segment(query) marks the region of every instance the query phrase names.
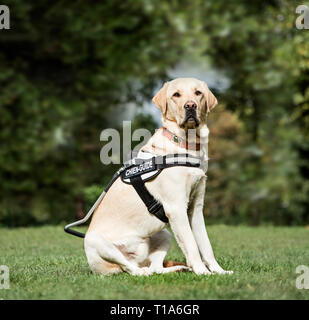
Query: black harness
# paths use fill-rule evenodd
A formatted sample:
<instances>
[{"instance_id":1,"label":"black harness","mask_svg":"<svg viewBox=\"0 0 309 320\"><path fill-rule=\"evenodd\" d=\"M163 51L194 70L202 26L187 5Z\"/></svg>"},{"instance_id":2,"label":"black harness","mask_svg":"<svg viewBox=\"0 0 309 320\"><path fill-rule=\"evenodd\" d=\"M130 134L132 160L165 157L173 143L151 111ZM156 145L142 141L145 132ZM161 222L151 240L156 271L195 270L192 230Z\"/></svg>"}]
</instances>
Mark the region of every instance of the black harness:
<instances>
[{"instance_id":1,"label":"black harness","mask_svg":"<svg viewBox=\"0 0 309 320\"><path fill-rule=\"evenodd\" d=\"M145 186L145 182L153 179L159 175L162 171L164 169L176 166L199 167L201 166L201 158L195 157L188 154L169 154L171 155L159 156L154 156L149 159L135 158L125 164L117 173L118 177L120 175L123 182L132 185L146 206L150 214L154 215L163 222L167 223L168 221L162 204L153 197Z\"/></svg>"},{"instance_id":2,"label":"black harness","mask_svg":"<svg viewBox=\"0 0 309 320\"><path fill-rule=\"evenodd\" d=\"M162 156L158 156L145 152L141 151L137 157L125 162L123 166L115 173L112 179L104 190L104 194L101 195L86 216L87 217L79 221L66 226L64 230L67 232L80 237L84 237L84 234L70 229L71 226L83 223L87 220L115 181L120 177L124 183L132 185L141 199L144 203L149 213L155 216L163 222L168 224L168 218L166 217L163 205L152 196L146 187L144 183L151 180L159 175L162 171L164 169L177 166L193 167L198 168L202 166L202 158L193 156L188 154L170 154Z\"/></svg>"}]
</instances>

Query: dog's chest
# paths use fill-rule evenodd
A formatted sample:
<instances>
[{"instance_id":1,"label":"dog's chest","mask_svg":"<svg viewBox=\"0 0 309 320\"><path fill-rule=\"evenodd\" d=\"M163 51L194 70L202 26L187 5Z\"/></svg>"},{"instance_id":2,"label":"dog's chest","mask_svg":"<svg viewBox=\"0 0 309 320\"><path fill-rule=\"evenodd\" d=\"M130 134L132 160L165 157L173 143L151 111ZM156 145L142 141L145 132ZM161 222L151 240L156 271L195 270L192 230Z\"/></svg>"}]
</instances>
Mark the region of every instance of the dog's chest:
<instances>
[{"instance_id":1,"label":"dog's chest","mask_svg":"<svg viewBox=\"0 0 309 320\"><path fill-rule=\"evenodd\" d=\"M189 168L191 169L187 169L187 183L186 183L189 194L191 194L198 186L201 182L202 180L206 178L204 171L198 168L192 168L194 169Z\"/></svg>"}]
</instances>

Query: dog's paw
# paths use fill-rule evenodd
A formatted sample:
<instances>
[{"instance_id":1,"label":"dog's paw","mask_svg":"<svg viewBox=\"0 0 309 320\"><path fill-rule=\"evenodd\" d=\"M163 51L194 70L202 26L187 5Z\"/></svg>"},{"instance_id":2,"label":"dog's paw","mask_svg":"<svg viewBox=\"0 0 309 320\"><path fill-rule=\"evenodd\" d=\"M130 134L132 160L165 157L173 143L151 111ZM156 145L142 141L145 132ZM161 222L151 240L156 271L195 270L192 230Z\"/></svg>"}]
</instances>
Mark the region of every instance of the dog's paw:
<instances>
[{"instance_id":1,"label":"dog's paw","mask_svg":"<svg viewBox=\"0 0 309 320\"><path fill-rule=\"evenodd\" d=\"M149 276L154 273L153 272L149 267L144 267L140 268L135 268L135 269L130 271L130 274L134 276Z\"/></svg>"},{"instance_id":2,"label":"dog's paw","mask_svg":"<svg viewBox=\"0 0 309 320\"><path fill-rule=\"evenodd\" d=\"M189 267L181 265L177 266L175 266L167 268L164 269L167 270L170 272L182 272L191 271L193 270Z\"/></svg>"},{"instance_id":3,"label":"dog's paw","mask_svg":"<svg viewBox=\"0 0 309 320\"><path fill-rule=\"evenodd\" d=\"M219 275L225 274L229 274L229 275L233 274L233 271L229 270L224 270L220 271L215 271L211 273L216 274L221 274Z\"/></svg>"},{"instance_id":4,"label":"dog's paw","mask_svg":"<svg viewBox=\"0 0 309 320\"><path fill-rule=\"evenodd\" d=\"M233 271L229 270L225 270L220 267L214 267L216 268L209 267L208 268L212 274L233 274Z\"/></svg>"},{"instance_id":5,"label":"dog's paw","mask_svg":"<svg viewBox=\"0 0 309 320\"><path fill-rule=\"evenodd\" d=\"M164 267L160 268L154 268L152 269L153 273L160 274L165 274L173 272L178 272L193 271L189 267L181 265L177 265L179 266Z\"/></svg>"},{"instance_id":6,"label":"dog's paw","mask_svg":"<svg viewBox=\"0 0 309 320\"><path fill-rule=\"evenodd\" d=\"M211 273L206 267L205 265L199 265L197 266L193 266L192 268L194 273L198 275L210 275Z\"/></svg>"},{"instance_id":7,"label":"dog's paw","mask_svg":"<svg viewBox=\"0 0 309 320\"><path fill-rule=\"evenodd\" d=\"M175 266L175 271L177 272L181 272L186 271L184 272L188 271L192 271L193 270L189 267L185 266Z\"/></svg>"}]
</instances>

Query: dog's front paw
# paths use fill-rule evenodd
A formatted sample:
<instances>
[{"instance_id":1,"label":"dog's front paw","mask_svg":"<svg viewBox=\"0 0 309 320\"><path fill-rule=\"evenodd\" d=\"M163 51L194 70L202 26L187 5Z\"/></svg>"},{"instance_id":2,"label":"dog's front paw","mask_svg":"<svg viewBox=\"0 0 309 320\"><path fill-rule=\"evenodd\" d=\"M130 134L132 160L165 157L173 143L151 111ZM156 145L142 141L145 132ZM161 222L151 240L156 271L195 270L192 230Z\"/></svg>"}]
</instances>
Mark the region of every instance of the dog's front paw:
<instances>
[{"instance_id":1,"label":"dog's front paw","mask_svg":"<svg viewBox=\"0 0 309 320\"><path fill-rule=\"evenodd\" d=\"M221 269L223 270L217 271L212 272L212 273L217 274L233 274L233 271L231 270L225 270Z\"/></svg>"},{"instance_id":2,"label":"dog's front paw","mask_svg":"<svg viewBox=\"0 0 309 320\"><path fill-rule=\"evenodd\" d=\"M198 266L193 266L192 268L194 273L196 273L198 275L210 275L211 273L206 267L205 265L196 265Z\"/></svg>"},{"instance_id":3,"label":"dog's front paw","mask_svg":"<svg viewBox=\"0 0 309 320\"><path fill-rule=\"evenodd\" d=\"M221 266L217 266L211 267L213 266L208 266L208 268L212 274L233 274L233 271L229 270L225 270L220 267Z\"/></svg>"}]
</instances>

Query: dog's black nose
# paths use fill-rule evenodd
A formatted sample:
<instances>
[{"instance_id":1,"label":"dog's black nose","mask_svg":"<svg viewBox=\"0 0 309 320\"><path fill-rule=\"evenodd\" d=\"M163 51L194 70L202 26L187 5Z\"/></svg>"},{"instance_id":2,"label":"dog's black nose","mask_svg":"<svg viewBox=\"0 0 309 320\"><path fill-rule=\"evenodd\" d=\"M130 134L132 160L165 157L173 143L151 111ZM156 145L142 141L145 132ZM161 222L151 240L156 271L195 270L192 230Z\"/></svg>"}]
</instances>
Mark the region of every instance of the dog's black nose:
<instances>
[{"instance_id":1,"label":"dog's black nose","mask_svg":"<svg viewBox=\"0 0 309 320\"><path fill-rule=\"evenodd\" d=\"M196 103L193 101L189 101L185 103L184 108L188 110L195 110L197 107Z\"/></svg>"}]
</instances>

